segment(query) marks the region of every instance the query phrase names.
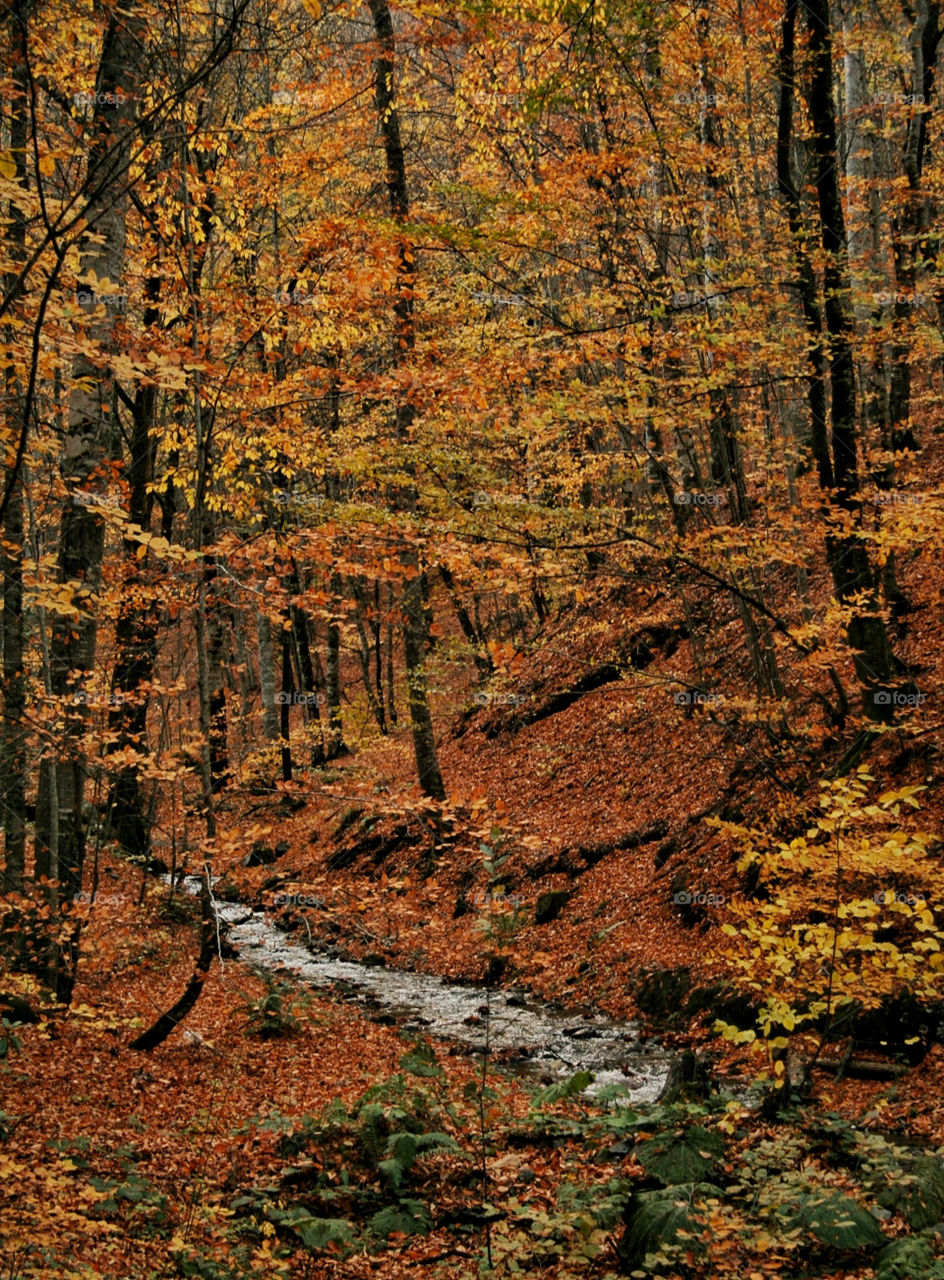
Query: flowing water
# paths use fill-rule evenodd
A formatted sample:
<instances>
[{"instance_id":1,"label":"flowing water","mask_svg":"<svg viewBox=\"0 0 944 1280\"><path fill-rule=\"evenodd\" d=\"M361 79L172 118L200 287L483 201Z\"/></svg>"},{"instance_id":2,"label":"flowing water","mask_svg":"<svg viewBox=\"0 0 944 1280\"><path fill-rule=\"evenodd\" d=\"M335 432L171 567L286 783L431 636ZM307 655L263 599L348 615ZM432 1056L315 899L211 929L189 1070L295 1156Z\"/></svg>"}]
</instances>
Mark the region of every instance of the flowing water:
<instances>
[{"instance_id":1,"label":"flowing water","mask_svg":"<svg viewBox=\"0 0 944 1280\"><path fill-rule=\"evenodd\" d=\"M671 1054L653 1042L641 1043L633 1024L614 1021L603 1016L568 1013L519 992L487 991L484 987L450 981L434 976L350 961L288 939L264 913L242 904L215 901L218 918L228 924L228 938L240 950L240 960L259 970L286 975L315 988L333 990L363 1009L368 1017L391 1016L403 1029L460 1042L473 1053L483 1050L487 1029L489 1049L520 1071L546 1079L564 1079L578 1070L592 1071L596 1079L588 1094L615 1082L627 1087L627 1103L654 1101L667 1077ZM188 876L183 887L190 893L199 893L200 879Z\"/></svg>"}]
</instances>

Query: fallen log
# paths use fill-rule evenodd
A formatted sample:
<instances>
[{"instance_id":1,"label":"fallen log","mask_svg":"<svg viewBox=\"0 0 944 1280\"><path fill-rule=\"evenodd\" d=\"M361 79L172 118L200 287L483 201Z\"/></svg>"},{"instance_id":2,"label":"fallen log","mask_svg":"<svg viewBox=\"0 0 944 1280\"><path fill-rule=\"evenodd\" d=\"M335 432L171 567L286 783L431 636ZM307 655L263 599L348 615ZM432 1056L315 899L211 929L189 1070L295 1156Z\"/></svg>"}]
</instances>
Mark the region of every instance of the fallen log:
<instances>
[{"instance_id":1,"label":"fallen log","mask_svg":"<svg viewBox=\"0 0 944 1280\"><path fill-rule=\"evenodd\" d=\"M800 1060L797 1065L805 1072L814 1069L825 1071L833 1071L852 1078L878 1080L893 1080L901 1078L911 1069L907 1064L883 1062L878 1060L833 1058L820 1057L814 1061Z\"/></svg>"}]
</instances>

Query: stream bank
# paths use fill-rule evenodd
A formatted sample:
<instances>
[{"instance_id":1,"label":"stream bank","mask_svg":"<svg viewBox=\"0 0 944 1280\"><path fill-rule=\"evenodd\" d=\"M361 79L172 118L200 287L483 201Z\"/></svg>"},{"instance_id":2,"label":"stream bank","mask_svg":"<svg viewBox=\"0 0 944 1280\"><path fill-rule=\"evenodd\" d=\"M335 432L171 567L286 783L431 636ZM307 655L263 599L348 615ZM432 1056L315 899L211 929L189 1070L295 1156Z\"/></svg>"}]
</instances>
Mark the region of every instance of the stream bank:
<instances>
[{"instance_id":1,"label":"stream bank","mask_svg":"<svg viewBox=\"0 0 944 1280\"><path fill-rule=\"evenodd\" d=\"M317 948L289 940L262 911L213 898L218 920L225 926L228 941L239 951L240 961L265 974L283 976L319 990L333 990L377 1021L397 1024L405 1030L450 1040L466 1047L471 1056L487 1050L505 1066L546 1081L563 1079L578 1071L591 1071L595 1078L589 1094L614 1083L625 1085L627 1103L654 1102L667 1079L672 1053L652 1041L642 1042L635 1025L596 1014L575 1014L532 998L527 993L454 982L430 975L347 960ZM199 877L186 877L182 887L193 896L200 891Z\"/></svg>"}]
</instances>

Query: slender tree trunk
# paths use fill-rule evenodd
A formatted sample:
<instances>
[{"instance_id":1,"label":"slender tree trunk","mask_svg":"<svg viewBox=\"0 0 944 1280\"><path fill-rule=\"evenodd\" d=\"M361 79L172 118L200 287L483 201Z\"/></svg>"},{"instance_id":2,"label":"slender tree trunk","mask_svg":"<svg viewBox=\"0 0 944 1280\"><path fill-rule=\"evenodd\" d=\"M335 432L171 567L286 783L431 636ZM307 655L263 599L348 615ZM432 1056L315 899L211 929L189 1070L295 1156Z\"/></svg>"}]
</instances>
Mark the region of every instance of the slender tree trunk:
<instances>
[{"instance_id":1,"label":"slender tree trunk","mask_svg":"<svg viewBox=\"0 0 944 1280\"><path fill-rule=\"evenodd\" d=\"M396 727L398 719L395 696L394 626L391 620L386 626L385 647L385 661L387 713L391 726ZM392 586L388 585L387 594L387 609L388 617L392 616L394 605L394 594Z\"/></svg>"},{"instance_id":2,"label":"slender tree trunk","mask_svg":"<svg viewBox=\"0 0 944 1280\"><path fill-rule=\"evenodd\" d=\"M52 688L66 705L64 735L57 759L55 797L58 809L58 872L62 898L69 902L81 888L85 849L83 813L86 764L82 740L87 717L81 681L93 670L97 633L97 601L104 545L104 523L89 498L101 487L101 473L115 430L115 388L108 356L117 349L118 293L98 303L89 284L80 296L95 315L86 328L86 345L74 363L67 432L59 465L67 492L59 523L58 581L74 586L78 617L53 616L50 659ZM80 278L120 283L124 269L127 198L125 185L141 51L142 17L133 5L111 13L106 30L96 84L96 100L88 165L100 172L100 196L89 205L88 236L80 255ZM58 998L68 1004L74 984L77 936L74 932L73 942L60 957L56 982ZM103 355L95 358L89 353L93 343Z\"/></svg>"},{"instance_id":3,"label":"slender tree trunk","mask_svg":"<svg viewBox=\"0 0 944 1280\"><path fill-rule=\"evenodd\" d=\"M326 677L326 690L328 717L328 730L326 746L328 760L334 759L348 752L343 737L343 724L341 710L341 680L340 663L341 641L340 625L335 617L330 617L327 628ZM340 597L342 586L340 576L332 573L330 589L332 596L336 601Z\"/></svg>"},{"instance_id":4,"label":"slender tree trunk","mask_svg":"<svg viewBox=\"0 0 944 1280\"><path fill-rule=\"evenodd\" d=\"M377 688L372 680L371 665L371 642L368 635L368 627L374 627L369 615L366 592L355 579L351 579L351 589L357 605L355 620L359 642L359 652L362 674L370 712L383 735L387 733L384 704L377 696Z\"/></svg>"},{"instance_id":5,"label":"slender tree trunk","mask_svg":"<svg viewBox=\"0 0 944 1280\"><path fill-rule=\"evenodd\" d=\"M26 809L26 675L24 664L23 562L24 550L24 508L22 468L14 478L4 519L2 643L3 649L3 719L0 746L0 795L3 805L4 857L3 892L21 892L25 870ZM10 153L16 168L14 179L25 191L28 118L26 54L28 10L26 0L14 0L8 19L13 68L10 101ZM10 440L19 440L27 407L23 390L12 369L5 378ZM7 237L10 256L15 264L23 259L26 237L26 213L15 200L9 201ZM7 280L5 291L9 293L15 282Z\"/></svg>"},{"instance_id":6,"label":"slender tree trunk","mask_svg":"<svg viewBox=\"0 0 944 1280\"><path fill-rule=\"evenodd\" d=\"M928 139L928 112L922 108L930 103L934 89L937 55L941 37L939 4L920 0L914 5L914 24L911 35L912 65L911 90L918 107L910 116L902 159L908 185L891 220L891 228L895 282L894 321L889 390L890 443L893 451L914 450L917 446L911 421L911 335L915 319L919 258L928 257L928 233L931 219L928 201L922 190L922 179Z\"/></svg>"},{"instance_id":7,"label":"slender tree trunk","mask_svg":"<svg viewBox=\"0 0 944 1280\"><path fill-rule=\"evenodd\" d=\"M290 706L295 690L291 656L292 652L292 638L290 626L283 625L281 632L281 662L280 723L282 780L286 782L291 781L293 772L290 739Z\"/></svg>"},{"instance_id":8,"label":"slender tree trunk","mask_svg":"<svg viewBox=\"0 0 944 1280\"><path fill-rule=\"evenodd\" d=\"M305 711L307 724L317 726L312 739L310 760L312 767L321 767L328 757L328 749L323 732L321 716L321 702L327 700L326 691L316 672L313 657L309 618L306 610L299 604L293 602L290 606L293 634L298 663L299 679L306 696ZM293 556L290 563L289 583L291 594L301 596L302 582L298 564Z\"/></svg>"},{"instance_id":9,"label":"slender tree trunk","mask_svg":"<svg viewBox=\"0 0 944 1280\"><path fill-rule=\"evenodd\" d=\"M821 240L825 261L823 278L825 333L827 343L831 397L830 433L826 458L819 459L821 484L826 473L836 491L836 505L857 526L861 521L852 316L844 215L839 187L836 118L833 94L833 65L828 0L804 0L808 22L811 71L809 102L816 170L815 176ZM859 683L863 690L863 711L869 719L884 720L891 714L885 703L876 701L875 693L892 678L893 658L876 595L876 578L858 530L838 535L829 527L832 501L827 491L823 495L826 553L838 601L850 610L847 634ZM802 215L790 161L793 112L795 18L799 0L788 0L784 21L781 60L781 99L778 132L778 180L787 204L805 314L818 315L814 278L802 245ZM817 411L825 405L825 371L821 344L815 343L811 392L815 454L825 444L818 436Z\"/></svg>"},{"instance_id":10,"label":"slender tree trunk","mask_svg":"<svg viewBox=\"0 0 944 1280\"><path fill-rule=\"evenodd\" d=\"M494 669L492 659L488 652L484 638L480 633L464 605L453 576L447 566L440 564L439 572L451 600L463 634L473 650L473 659L481 676L488 677L492 674Z\"/></svg>"},{"instance_id":11,"label":"slender tree trunk","mask_svg":"<svg viewBox=\"0 0 944 1280\"><path fill-rule=\"evenodd\" d=\"M700 10L697 22L699 49L700 133L706 159L704 182L703 249L704 258L703 281L707 310L713 322L720 317L722 301L717 292L717 266L723 254L723 247L717 233L718 207L723 192L717 170L722 147L716 89L709 62L710 34L710 10L706 7ZM743 523L747 518L747 499L733 404L736 388L712 385L709 392L710 412L711 474L714 485L726 487L730 496L733 521ZM704 354L705 375L713 383L714 355L709 347Z\"/></svg>"},{"instance_id":12,"label":"slender tree trunk","mask_svg":"<svg viewBox=\"0 0 944 1280\"><path fill-rule=\"evenodd\" d=\"M137 1051L150 1051L165 1041L178 1027L197 1002L210 969L217 944L216 924L209 884L210 871L206 868L201 896L201 916L200 949L193 975L181 996L173 1006L159 1017L150 1028L135 1039L128 1047Z\"/></svg>"},{"instance_id":13,"label":"slender tree trunk","mask_svg":"<svg viewBox=\"0 0 944 1280\"><path fill-rule=\"evenodd\" d=\"M263 720L263 732L266 739L273 741L279 737L279 719L276 698L276 684L271 621L265 613L260 611L257 615L257 646L259 669L259 678Z\"/></svg>"},{"instance_id":14,"label":"slender tree trunk","mask_svg":"<svg viewBox=\"0 0 944 1280\"><path fill-rule=\"evenodd\" d=\"M157 619L146 559L139 556L140 543L130 538L124 540L123 582L115 628L115 660L114 687L118 692L117 703L109 713L110 752L145 752L147 748L147 723L149 695L145 686L152 680L157 656ZM155 386L138 387L132 410L129 474L129 521L149 532L154 500L149 488L154 475L156 392ZM137 763L122 765L111 787L107 809L109 827L126 851L146 860L150 851L150 818ZM158 324L159 313L154 305L159 298L160 278L153 275L146 284L149 305L144 314L145 328Z\"/></svg>"},{"instance_id":15,"label":"slender tree trunk","mask_svg":"<svg viewBox=\"0 0 944 1280\"><path fill-rule=\"evenodd\" d=\"M404 595L404 648L414 751L421 790L434 799L446 799L437 753L425 672L425 660L428 635L423 597L423 576L415 549L406 548L403 557L407 580ZM409 218L409 204L404 155L394 89L395 61L395 42L388 0L371 0L369 5L380 50L375 62L375 99L386 164L386 184L391 214L401 229ZM415 263L413 246L402 229L397 252L398 291L394 307L395 323L394 362L400 364L409 360L415 345L414 305ZM413 421L414 409L405 392L397 404L397 435L405 441ZM407 512L415 511L416 495L412 482L402 500Z\"/></svg>"},{"instance_id":16,"label":"slender tree trunk","mask_svg":"<svg viewBox=\"0 0 944 1280\"><path fill-rule=\"evenodd\" d=\"M218 793L230 779L226 688L224 672L224 653L225 641L222 622L223 606L218 593L219 576L215 557L207 556L205 560L206 649L210 721L209 729L210 766L213 792Z\"/></svg>"}]
</instances>

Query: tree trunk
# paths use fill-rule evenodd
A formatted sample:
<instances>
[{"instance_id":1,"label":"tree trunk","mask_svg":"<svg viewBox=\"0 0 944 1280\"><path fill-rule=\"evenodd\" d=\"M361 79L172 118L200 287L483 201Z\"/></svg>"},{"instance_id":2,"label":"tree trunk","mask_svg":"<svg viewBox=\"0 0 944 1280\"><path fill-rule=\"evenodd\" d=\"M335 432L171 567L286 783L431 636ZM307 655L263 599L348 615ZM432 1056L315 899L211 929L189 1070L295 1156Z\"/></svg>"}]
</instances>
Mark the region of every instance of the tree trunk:
<instances>
[{"instance_id":1,"label":"tree trunk","mask_svg":"<svg viewBox=\"0 0 944 1280\"><path fill-rule=\"evenodd\" d=\"M720 316L722 301L717 292L717 264L724 253L716 228L722 191L717 161L721 154L720 125L715 84L711 71L708 54L710 46L710 12L707 7L700 10L696 25L700 50L699 66L700 138L706 158L704 185L703 251L704 257L703 282L707 310L713 322ZM733 521L743 523L748 515L745 484L732 402L737 388L713 386L709 389L711 465L712 483L726 488L730 497ZM703 358L706 379L711 383L714 366L714 354L708 346Z\"/></svg>"},{"instance_id":2,"label":"tree trunk","mask_svg":"<svg viewBox=\"0 0 944 1280\"><path fill-rule=\"evenodd\" d=\"M305 708L306 723L317 726L317 730L312 739L310 760L312 767L320 767L328 759L328 749L325 742L321 718L321 702L327 700L326 691L316 672L313 658L308 614L300 604L292 603L290 609L294 642L300 683L306 695ZM296 560L292 556L289 579L290 593L300 597L302 590L301 576Z\"/></svg>"},{"instance_id":3,"label":"tree trunk","mask_svg":"<svg viewBox=\"0 0 944 1280\"><path fill-rule=\"evenodd\" d=\"M421 790L436 800L446 798L437 755L425 673L425 661L428 632L423 597L423 579L416 550L407 547L402 554L407 579L404 601L404 648L414 751ZM386 161L386 184L391 214L401 229L409 217L409 200L399 118L394 92L395 46L388 0L369 0L375 33L380 47L375 63L375 101ZM413 248L404 231L399 238L397 265L398 290L394 307L395 323L394 364L408 361L415 346L414 304L415 264ZM397 403L396 420L398 438L405 441L415 414L406 392ZM412 480L400 504L409 512L415 511L416 495Z\"/></svg>"},{"instance_id":4,"label":"tree trunk","mask_svg":"<svg viewBox=\"0 0 944 1280\"><path fill-rule=\"evenodd\" d=\"M206 868L201 896L201 917L200 950L193 975L179 1000L167 1011L161 1015L149 1029L130 1043L129 1048L139 1051L150 1051L165 1041L180 1024L196 1003L201 993L216 950L216 922L209 885L209 870Z\"/></svg>"},{"instance_id":5,"label":"tree trunk","mask_svg":"<svg viewBox=\"0 0 944 1280\"><path fill-rule=\"evenodd\" d=\"M157 619L152 591L147 580L147 560L139 557L140 543L130 538L124 540L123 579L115 628L115 663L114 686L118 691L117 704L109 711L109 753L128 750L144 754L147 749L147 722L149 694L142 686L151 682L157 658ZM156 395L156 387L144 386L137 389L132 411L129 473L129 521L149 532L154 500L149 488L154 475ZM138 764L123 765L111 786L107 809L107 825L127 852L145 860L150 853L150 816L141 785ZM149 304L143 316L146 329L156 325L160 317L155 305L159 298L160 280L155 276L148 279L146 290Z\"/></svg>"},{"instance_id":6,"label":"tree trunk","mask_svg":"<svg viewBox=\"0 0 944 1280\"><path fill-rule=\"evenodd\" d=\"M892 713L886 704L876 700L876 692L891 679L893 658L876 596L876 579L865 547L856 530L837 536L829 526L833 502L829 490L836 488L836 505L856 524L861 523L853 336L845 224L839 184L836 118L833 94L833 65L828 0L806 0L811 70L808 101L812 125L821 244L825 259L823 278L825 332L812 345L811 411L814 447L823 491L826 555L838 601L850 610L847 634L859 683L863 690L863 711L870 720L887 720ZM812 268L804 248L800 198L793 180L790 156L793 119L795 18L799 0L787 0L781 55L781 98L778 129L778 181L787 206L801 295L808 327L819 324L820 314ZM818 419L826 405L826 371L822 338L826 338L831 396L830 435L827 442Z\"/></svg>"},{"instance_id":7,"label":"tree trunk","mask_svg":"<svg viewBox=\"0 0 944 1280\"><path fill-rule=\"evenodd\" d=\"M280 709L280 724L282 780L288 782L292 780L292 760L290 738L290 708L295 689L291 658L292 648L291 626L283 625L281 632L281 688L279 697Z\"/></svg>"},{"instance_id":8,"label":"tree trunk","mask_svg":"<svg viewBox=\"0 0 944 1280\"><path fill-rule=\"evenodd\" d=\"M922 176L927 151L929 114L922 108L930 103L934 88L937 53L941 37L939 4L918 0L914 7L914 26L911 34L912 66L911 91L918 106L909 119L903 158L907 187L890 221L895 279L894 324L889 389L890 443L893 451L917 448L911 422L911 333L916 313L917 269L919 259L930 257L927 244L930 216L927 200L922 191Z\"/></svg>"},{"instance_id":9,"label":"tree trunk","mask_svg":"<svg viewBox=\"0 0 944 1280\"><path fill-rule=\"evenodd\" d=\"M80 890L85 851L83 811L86 764L82 741L87 715L82 679L93 670L97 632L97 600L104 545L104 524L90 499L101 486L101 473L114 433L115 384L109 357L117 348L116 323L120 293L98 302L91 286L84 286L79 301L98 315L85 327L85 347L74 361L66 437L59 465L67 491L59 526L58 581L72 586L78 617L53 616L50 662L53 692L66 702L65 728L56 766L56 801L58 809L58 872L63 900L69 901ZM99 196L90 203L87 215L88 234L80 254L80 279L120 282L124 270L127 198L124 172L129 161L136 83L141 63L142 17L134 6L110 12L97 77L92 141L87 163L98 175ZM68 1004L75 976L73 964L64 956L57 975L57 995ZM93 358L89 349L97 347L102 356Z\"/></svg>"},{"instance_id":10,"label":"tree trunk","mask_svg":"<svg viewBox=\"0 0 944 1280\"><path fill-rule=\"evenodd\" d=\"M328 717L328 730L326 748L327 759L331 760L348 752L343 739L343 725L341 711L340 636L340 627L336 617L330 617L327 629L326 678L326 690ZM335 599L339 598L342 587L340 576L332 573L330 587L332 595Z\"/></svg>"},{"instance_id":11,"label":"tree trunk","mask_svg":"<svg viewBox=\"0 0 944 1280\"><path fill-rule=\"evenodd\" d=\"M22 469L14 477L4 518L2 644L3 648L3 719L0 743L0 785L3 802L4 860L3 891L17 893L22 891L25 868L26 808L26 676L24 661L23 564L24 540L24 509ZM13 47L10 104L10 154L16 167L14 182L26 188L26 152L28 132L27 75L27 16L25 0L15 0L10 17L10 34ZM23 421L27 408L22 386L12 369L5 376L10 439L19 439L27 424ZM26 237L26 215L15 199L9 202L7 239L13 263L23 259ZM16 285L9 278L4 289L8 294Z\"/></svg>"},{"instance_id":12,"label":"tree trunk","mask_svg":"<svg viewBox=\"0 0 944 1280\"><path fill-rule=\"evenodd\" d=\"M259 667L259 677L263 722L263 734L268 741L275 741L279 735L279 719L276 701L276 683L271 620L263 611L257 614L257 647Z\"/></svg>"}]
</instances>

